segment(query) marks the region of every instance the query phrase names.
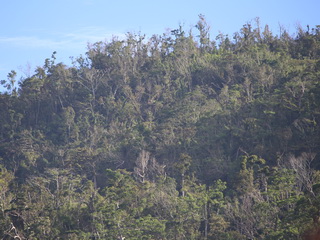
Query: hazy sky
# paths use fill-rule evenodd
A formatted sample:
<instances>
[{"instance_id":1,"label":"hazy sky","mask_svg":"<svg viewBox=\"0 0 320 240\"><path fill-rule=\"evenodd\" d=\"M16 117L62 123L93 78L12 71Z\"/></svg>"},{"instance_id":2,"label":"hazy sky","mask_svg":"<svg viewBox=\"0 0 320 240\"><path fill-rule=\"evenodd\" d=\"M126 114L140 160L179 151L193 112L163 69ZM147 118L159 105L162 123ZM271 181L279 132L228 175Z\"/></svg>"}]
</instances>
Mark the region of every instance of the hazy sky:
<instances>
[{"instance_id":1,"label":"hazy sky","mask_svg":"<svg viewBox=\"0 0 320 240\"><path fill-rule=\"evenodd\" d=\"M92 43L109 39L113 36L123 36L128 32L140 32L149 36L153 34L161 34L170 29L176 29L181 23L188 30L196 24L199 14L204 14L211 27L211 36L215 37L220 31L231 36L235 32L239 31L244 24L259 16L262 25L268 24L276 35L281 25L293 33L299 23L304 28L308 23L311 27L320 24L320 0L206 0L164 0L160 1L142 0L29 0L0 0L0 79L6 79L7 73L11 70L17 70L19 77L32 72L36 66L42 66L46 57L50 57L53 51L57 51L57 61L70 65L70 56L78 56L85 53L88 42Z\"/></svg>"}]
</instances>

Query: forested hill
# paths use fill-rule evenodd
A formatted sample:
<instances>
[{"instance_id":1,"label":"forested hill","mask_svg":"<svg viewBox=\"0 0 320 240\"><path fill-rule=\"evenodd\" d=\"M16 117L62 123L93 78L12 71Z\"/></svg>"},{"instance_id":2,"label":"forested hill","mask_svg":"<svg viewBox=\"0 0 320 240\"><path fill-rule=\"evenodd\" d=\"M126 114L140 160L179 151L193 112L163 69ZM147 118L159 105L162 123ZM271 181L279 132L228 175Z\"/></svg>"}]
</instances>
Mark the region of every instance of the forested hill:
<instances>
[{"instance_id":1,"label":"forested hill","mask_svg":"<svg viewBox=\"0 0 320 240\"><path fill-rule=\"evenodd\" d=\"M55 52L33 75L21 81L19 88L15 88L15 71L11 72L2 84L9 90L0 94L0 239L77 239L176 240L217 239L221 240L252 239L318 239L320 232L320 27L300 29L292 36L283 29L277 36L267 26L261 27L258 22L247 24L231 37L221 34L213 40L209 35L209 27L202 15L192 31L181 27L161 36L155 35L148 39L144 35L128 33L125 40L115 38L108 42L98 42L89 46L86 56L75 58L72 68L55 61Z\"/></svg>"}]
</instances>

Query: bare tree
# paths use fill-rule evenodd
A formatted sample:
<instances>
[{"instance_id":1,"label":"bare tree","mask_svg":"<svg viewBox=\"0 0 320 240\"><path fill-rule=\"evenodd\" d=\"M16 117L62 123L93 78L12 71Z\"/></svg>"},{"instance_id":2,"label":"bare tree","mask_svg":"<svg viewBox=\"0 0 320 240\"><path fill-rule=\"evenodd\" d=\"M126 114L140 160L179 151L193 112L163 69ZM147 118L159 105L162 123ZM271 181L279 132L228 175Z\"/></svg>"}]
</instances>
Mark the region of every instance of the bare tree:
<instances>
[{"instance_id":1,"label":"bare tree","mask_svg":"<svg viewBox=\"0 0 320 240\"><path fill-rule=\"evenodd\" d=\"M142 150L139 155L136 161L136 167L134 169L135 174L139 177L140 177L142 182L144 182L146 175L146 174L148 163L150 159L150 152L146 151L147 150Z\"/></svg>"},{"instance_id":2,"label":"bare tree","mask_svg":"<svg viewBox=\"0 0 320 240\"><path fill-rule=\"evenodd\" d=\"M160 175L165 175L164 169L166 165L162 165L157 162L154 156L151 155L151 153L145 150L142 150L139 155L135 163L136 163L136 167L134 168L134 172L137 178L139 178L141 182L144 182L146 178L153 178Z\"/></svg>"},{"instance_id":3,"label":"bare tree","mask_svg":"<svg viewBox=\"0 0 320 240\"><path fill-rule=\"evenodd\" d=\"M296 175L297 182L302 189L307 191L313 195L311 196L315 196L314 191L313 193L312 186L314 185L315 181L315 176L314 171L311 166L312 163L316 156L316 154L314 153L309 153L303 152L299 157L295 157L292 153L288 157L288 159L290 166L294 171Z\"/></svg>"}]
</instances>

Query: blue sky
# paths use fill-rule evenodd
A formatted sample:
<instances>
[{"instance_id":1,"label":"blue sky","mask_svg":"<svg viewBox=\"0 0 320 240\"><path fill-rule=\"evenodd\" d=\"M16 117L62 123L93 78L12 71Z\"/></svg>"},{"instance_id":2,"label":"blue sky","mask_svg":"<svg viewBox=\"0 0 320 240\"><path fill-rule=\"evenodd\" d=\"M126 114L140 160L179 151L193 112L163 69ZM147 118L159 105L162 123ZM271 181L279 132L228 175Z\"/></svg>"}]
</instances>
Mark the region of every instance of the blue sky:
<instances>
[{"instance_id":1,"label":"blue sky","mask_svg":"<svg viewBox=\"0 0 320 240\"><path fill-rule=\"evenodd\" d=\"M32 74L35 67L43 65L45 59L51 56L52 52L57 51L57 61L70 65L70 55L75 57L85 53L87 44L110 39L114 36L123 36L128 32L140 32L149 36L153 34L161 34L170 29L176 29L181 23L187 30L196 24L199 14L203 14L211 27L211 36L215 37L220 31L231 36L235 32L239 31L241 26L259 16L262 25L268 24L276 35L281 25L293 33L299 24L304 28L308 23L311 27L320 24L320 0L218 0L164 0L160 1L140 0L20 0L0 0L1 5L0 12L0 80L6 79L7 73L15 69L20 77Z\"/></svg>"}]
</instances>

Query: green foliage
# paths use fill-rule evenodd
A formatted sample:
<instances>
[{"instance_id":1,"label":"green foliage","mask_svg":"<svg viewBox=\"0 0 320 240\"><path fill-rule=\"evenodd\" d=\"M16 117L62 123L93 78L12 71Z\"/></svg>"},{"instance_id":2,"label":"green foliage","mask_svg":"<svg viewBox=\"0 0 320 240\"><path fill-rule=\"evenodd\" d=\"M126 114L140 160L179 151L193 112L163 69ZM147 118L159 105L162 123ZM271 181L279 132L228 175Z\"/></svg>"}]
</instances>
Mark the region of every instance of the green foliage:
<instances>
[{"instance_id":1,"label":"green foliage","mask_svg":"<svg viewBox=\"0 0 320 240\"><path fill-rule=\"evenodd\" d=\"M75 58L72 68L56 61L56 52L31 76L20 81L17 89L15 70L10 72L7 79L0 82L8 91L0 94L0 231L2 239L205 239L302 239L317 233L320 219L319 199L320 85L320 49L319 26L307 30L299 28L295 37L282 30L280 36L275 36L267 25L262 29L258 19L244 25L232 38L221 33L213 42L210 37L210 28L203 15L199 15L199 20L189 32L181 26L161 36L155 35L148 40L145 35L130 33L122 40L115 38L110 41L90 44L86 56Z\"/></svg>"}]
</instances>

